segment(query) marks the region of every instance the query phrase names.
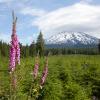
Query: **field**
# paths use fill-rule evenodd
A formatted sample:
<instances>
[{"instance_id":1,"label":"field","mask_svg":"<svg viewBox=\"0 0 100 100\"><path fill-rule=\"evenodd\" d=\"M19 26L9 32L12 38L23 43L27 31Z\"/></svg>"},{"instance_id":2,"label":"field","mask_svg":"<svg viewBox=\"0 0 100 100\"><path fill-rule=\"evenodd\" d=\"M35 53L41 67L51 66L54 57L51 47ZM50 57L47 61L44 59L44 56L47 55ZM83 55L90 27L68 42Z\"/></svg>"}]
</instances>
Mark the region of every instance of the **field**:
<instances>
[{"instance_id":1,"label":"field","mask_svg":"<svg viewBox=\"0 0 100 100\"><path fill-rule=\"evenodd\" d=\"M35 87L36 88L32 90L32 98L29 98L31 86L35 84L39 84L42 72L44 65L44 58L40 58L40 63L38 77L36 81L37 82L32 82L33 78L32 74L34 66L34 58L22 58L21 61L21 65L18 65L15 74L16 74L17 82L16 89L11 90L10 81L10 75L8 71L9 61L9 59L4 57L1 59L0 57L0 100L28 100L26 99L33 100L76 100L94 100L91 98L97 98L100 100L100 57L99 55L70 55L62 56L64 55L60 55L58 56L51 56L48 58L49 62L48 67L49 70L47 78L42 90L41 90L37 92L37 85L33 87ZM39 98L35 98L39 93L41 94L37 97Z\"/></svg>"}]
</instances>

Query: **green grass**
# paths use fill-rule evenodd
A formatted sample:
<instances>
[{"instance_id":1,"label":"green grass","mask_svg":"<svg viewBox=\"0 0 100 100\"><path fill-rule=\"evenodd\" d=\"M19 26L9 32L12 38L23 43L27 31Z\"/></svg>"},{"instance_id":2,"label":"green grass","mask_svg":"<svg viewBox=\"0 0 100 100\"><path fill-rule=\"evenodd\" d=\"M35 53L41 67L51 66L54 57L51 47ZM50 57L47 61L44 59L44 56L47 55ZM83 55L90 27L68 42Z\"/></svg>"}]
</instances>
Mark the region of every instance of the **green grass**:
<instances>
[{"instance_id":1,"label":"green grass","mask_svg":"<svg viewBox=\"0 0 100 100\"><path fill-rule=\"evenodd\" d=\"M40 91L41 95L39 99L38 97L38 100L91 100L92 96L94 96L94 95L100 99L99 95L100 93L100 56L98 55L67 55L65 56L62 55L58 56L50 56L49 59L49 67L48 65L49 72L44 86L42 91ZM10 94L10 76L8 72L8 70L9 60L6 58L0 58L0 100L8 100L9 96L9 95L13 94L16 98L15 100L27 100L27 98L29 94L30 85L31 85L33 77L31 73L32 73L34 66L34 58L27 58L21 59L21 65L17 66L16 72L15 73L17 77L17 85L16 92ZM44 58L41 58L40 61L40 65L39 69L38 78L37 80L39 80L38 83L40 82L40 78L43 70L44 64ZM34 100L33 98L32 100Z\"/></svg>"}]
</instances>

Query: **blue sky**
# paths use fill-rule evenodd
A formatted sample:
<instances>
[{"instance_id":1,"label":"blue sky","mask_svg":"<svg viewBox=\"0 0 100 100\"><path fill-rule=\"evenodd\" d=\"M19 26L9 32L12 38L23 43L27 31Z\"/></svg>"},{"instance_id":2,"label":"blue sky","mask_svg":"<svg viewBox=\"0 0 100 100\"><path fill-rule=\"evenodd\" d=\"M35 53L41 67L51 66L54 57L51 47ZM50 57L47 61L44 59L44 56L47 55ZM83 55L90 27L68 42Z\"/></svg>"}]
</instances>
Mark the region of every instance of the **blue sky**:
<instances>
[{"instance_id":1,"label":"blue sky","mask_svg":"<svg viewBox=\"0 0 100 100\"><path fill-rule=\"evenodd\" d=\"M2 40L9 43L10 42L10 38L12 31L12 10L14 10L17 17L18 17L17 28L17 32L19 39L20 42L24 44L29 44L34 40L35 42L40 30L43 32L44 38L46 38L49 36L62 31L77 31L86 32L89 34L100 38L100 0L19 0L0 0L0 40Z\"/></svg>"}]
</instances>

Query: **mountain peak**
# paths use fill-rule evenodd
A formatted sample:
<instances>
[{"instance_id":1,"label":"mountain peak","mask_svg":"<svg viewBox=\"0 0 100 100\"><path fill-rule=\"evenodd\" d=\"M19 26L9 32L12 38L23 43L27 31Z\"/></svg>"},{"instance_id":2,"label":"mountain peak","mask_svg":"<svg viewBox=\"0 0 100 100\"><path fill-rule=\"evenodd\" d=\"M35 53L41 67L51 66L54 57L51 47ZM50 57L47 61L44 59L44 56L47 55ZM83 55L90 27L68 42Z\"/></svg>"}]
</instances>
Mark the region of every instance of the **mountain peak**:
<instances>
[{"instance_id":1,"label":"mountain peak","mask_svg":"<svg viewBox=\"0 0 100 100\"><path fill-rule=\"evenodd\" d=\"M55 34L51 36L47 39L46 40L46 44L60 44L73 45L79 45L77 44L86 45L97 44L98 43L98 39L95 37L89 35L83 32L68 32L65 31L61 32L57 33L59 34Z\"/></svg>"}]
</instances>

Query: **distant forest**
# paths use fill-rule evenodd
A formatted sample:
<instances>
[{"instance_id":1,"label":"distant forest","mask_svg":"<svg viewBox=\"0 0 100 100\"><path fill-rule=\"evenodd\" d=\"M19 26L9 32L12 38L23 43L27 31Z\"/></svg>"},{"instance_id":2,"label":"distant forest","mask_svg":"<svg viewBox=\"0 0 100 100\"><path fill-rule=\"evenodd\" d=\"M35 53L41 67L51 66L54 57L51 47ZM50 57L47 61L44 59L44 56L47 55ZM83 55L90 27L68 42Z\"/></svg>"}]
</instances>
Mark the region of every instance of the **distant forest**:
<instances>
[{"instance_id":1,"label":"distant forest","mask_svg":"<svg viewBox=\"0 0 100 100\"><path fill-rule=\"evenodd\" d=\"M47 55L49 53L51 55L59 55L74 54L81 54L92 55L96 55L100 53L100 41L97 47L95 48L89 48L91 47L87 48L89 47L83 48L66 48L68 47L62 48L48 48L46 47L44 42L42 33L40 31L40 33L35 44L35 42L33 42L29 45L23 45L20 43L19 42L21 51L21 57L30 57L28 56L32 57L36 55L39 50L39 52L40 56L45 55ZM9 50L10 44L8 44L4 42L0 41L0 56L9 57Z\"/></svg>"}]
</instances>

